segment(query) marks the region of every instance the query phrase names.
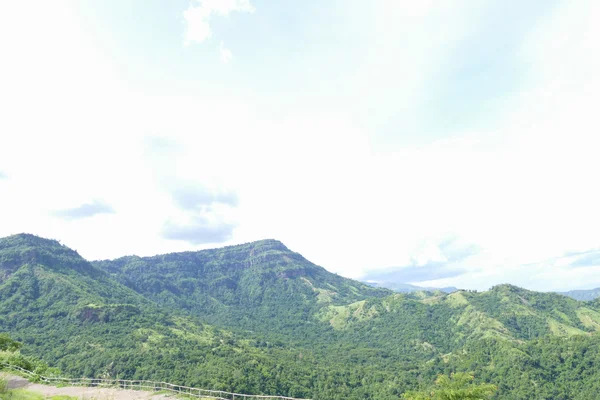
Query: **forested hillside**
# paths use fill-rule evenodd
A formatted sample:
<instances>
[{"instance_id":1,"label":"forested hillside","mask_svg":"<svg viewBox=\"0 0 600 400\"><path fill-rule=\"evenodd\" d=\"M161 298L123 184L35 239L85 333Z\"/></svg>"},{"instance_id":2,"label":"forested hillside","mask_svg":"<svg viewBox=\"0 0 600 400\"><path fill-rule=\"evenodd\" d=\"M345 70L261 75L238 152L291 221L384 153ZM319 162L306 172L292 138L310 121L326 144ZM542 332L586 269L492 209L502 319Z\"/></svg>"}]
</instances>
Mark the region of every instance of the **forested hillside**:
<instances>
[{"instance_id":1,"label":"forested hillside","mask_svg":"<svg viewBox=\"0 0 600 400\"><path fill-rule=\"evenodd\" d=\"M94 262L95 266L107 272L119 282L160 305L201 317L209 321L233 327L256 330L269 333L276 331L291 332L314 322L313 316L324 305L344 305L367 298L389 296L392 291L370 287L362 283L341 277L311 263L299 254L289 250L281 242L274 240L265 240L247 244L203 251L169 254L152 257L125 257L112 261Z\"/></svg>"},{"instance_id":2,"label":"forested hillside","mask_svg":"<svg viewBox=\"0 0 600 400\"><path fill-rule=\"evenodd\" d=\"M498 385L497 399L591 399L600 389L600 337L600 301L580 302L561 295L533 292L509 285L499 285L484 293L460 291L449 294L439 291L401 294L373 287L332 274L286 248L281 242L269 240L211 250L146 257L127 257L90 263L59 242L30 235L18 235L0 239L0 330L25 344L22 353L41 357L45 362L73 376L117 376L121 378L164 380L193 386L259 394L275 394L318 399L397 399L407 390L427 388L439 373L474 372L476 381Z\"/></svg>"}]
</instances>

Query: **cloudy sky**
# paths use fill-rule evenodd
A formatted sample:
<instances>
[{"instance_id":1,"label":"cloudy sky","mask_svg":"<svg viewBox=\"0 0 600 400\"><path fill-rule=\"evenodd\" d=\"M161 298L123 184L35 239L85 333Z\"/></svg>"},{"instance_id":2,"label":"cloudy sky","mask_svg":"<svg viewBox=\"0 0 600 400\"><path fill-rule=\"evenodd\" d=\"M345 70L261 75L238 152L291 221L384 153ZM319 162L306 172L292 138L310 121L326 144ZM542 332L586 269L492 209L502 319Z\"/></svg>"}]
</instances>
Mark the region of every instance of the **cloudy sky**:
<instances>
[{"instance_id":1,"label":"cloudy sky","mask_svg":"<svg viewBox=\"0 0 600 400\"><path fill-rule=\"evenodd\" d=\"M485 1L456 0L406 1L311 0L291 2L258 0L52 0L0 2L0 107L0 237L22 231L58 239L91 260L133 254L144 255L215 247L274 237L319 265L345 276L359 278L371 271L394 274L406 282L482 289L504 281L540 291L600 287L600 171L598 106L600 99L599 3L593 0Z\"/></svg>"}]
</instances>

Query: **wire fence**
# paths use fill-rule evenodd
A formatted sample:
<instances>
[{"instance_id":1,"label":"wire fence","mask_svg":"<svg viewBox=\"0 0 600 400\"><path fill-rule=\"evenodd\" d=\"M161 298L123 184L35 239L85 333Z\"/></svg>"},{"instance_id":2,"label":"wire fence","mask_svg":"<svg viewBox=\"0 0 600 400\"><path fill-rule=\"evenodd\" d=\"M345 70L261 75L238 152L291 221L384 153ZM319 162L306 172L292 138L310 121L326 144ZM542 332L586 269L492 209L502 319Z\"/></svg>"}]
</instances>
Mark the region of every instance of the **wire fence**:
<instances>
[{"instance_id":1,"label":"wire fence","mask_svg":"<svg viewBox=\"0 0 600 400\"><path fill-rule=\"evenodd\" d=\"M159 382L144 380L104 379L96 378L80 378L46 377L14 365L4 363L0 363L1 367L11 369L33 379L41 381L47 384L92 387L105 387L132 390L159 391L167 391L186 396L205 399L228 400L250 400L254 399L269 400L310 400L308 399L299 399L290 397L262 395L252 395L226 392L224 391L210 390L171 384L164 382Z\"/></svg>"}]
</instances>

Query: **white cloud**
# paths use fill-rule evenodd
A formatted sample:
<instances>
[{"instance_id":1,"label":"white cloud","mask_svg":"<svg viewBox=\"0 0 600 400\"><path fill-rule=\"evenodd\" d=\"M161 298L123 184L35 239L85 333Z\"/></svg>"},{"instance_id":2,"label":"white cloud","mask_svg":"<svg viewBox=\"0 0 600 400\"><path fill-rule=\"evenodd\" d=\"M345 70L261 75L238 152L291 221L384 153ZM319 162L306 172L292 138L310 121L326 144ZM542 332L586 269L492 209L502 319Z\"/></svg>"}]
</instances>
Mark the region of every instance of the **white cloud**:
<instances>
[{"instance_id":1,"label":"white cloud","mask_svg":"<svg viewBox=\"0 0 600 400\"><path fill-rule=\"evenodd\" d=\"M418 117L423 114L422 106L426 98L431 81L435 79L462 40L477 32L482 23L481 16L493 2L474 2L466 0L413 1L409 0L384 0L371 2L365 7L365 2L360 1L355 22L368 42L359 58L353 59L355 75L351 81L345 83L352 88L352 95L340 99L346 106L355 108L354 112L359 114L367 110L368 118L379 122L379 128L393 118L403 124L397 130L408 131L416 131ZM342 1L339 8L346 8L348 1ZM376 98L379 106L373 107L371 103Z\"/></svg>"},{"instance_id":2,"label":"white cloud","mask_svg":"<svg viewBox=\"0 0 600 400\"><path fill-rule=\"evenodd\" d=\"M594 154L600 143L595 132L600 128L594 106L600 102L600 46L592 39L598 36L598 26L594 22L600 15L600 7L595 1L564 2L540 22L524 40L520 56L527 71L527 84L519 94L510 101L510 113L501 125L489 127L490 131L474 134L481 139L471 142L471 134L464 136L464 140L442 141L415 151L402 150L389 157L388 169L399 171L408 168L414 177L397 176L396 180L404 182L407 190L404 195L418 199L414 203L387 193L384 197L393 199L381 208L390 211L393 202L412 211L405 219L397 222L414 228L414 236L433 237L444 228L480 246L482 251L461 264L471 272L463 276L436 281L423 282L424 285L453 285L469 288L486 288L495 283L509 282L540 290L556 290L585 285L600 286L600 279L584 281L582 270L564 269L556 262L565 251L587 250L596 247L600 217L595 210L600 198L600 192L593 183L595 171L600 170L600 160ZM381 186L390 177L381 178Z\"/></svg>"},{"instance_id":3,"label":"white cloud","mask_svg":"<svg viewBox=\"0 0 600 400\"><path fill-rule=\"evenodd\" d=\"M429 263L435 263L444 262L448 261L446 257L443 253L439 246L431 240L426 240L418 245L415 250L411 257L412 264L418 266L423 266Z\"/></svg>"},{"instance_id":4,"label":"white cloud","mask_svg":"<svg viewBox=\"0 0 600 400\"><path fill-rule=\"evenodd\" d=\"M219 47L220 59L223 64L226 64L230 62L233 56L230 50L224 47L223 42L221 42Z\"/></svg>"},{"instance_id":5,"label":"white cloud","mask_svg":"<svg viewBox=\"0 0 600 400\"><path fill-rule=\"evenodd\" d=\"M166 228L171 237L215 237L235 243L275 237L313 261L343 275L356 277L369 268L441 262L450 257L440 249L437 239L452 234L479 247L478 253L460 263L470 274L437 282L469 288L482 288L505 281L538 288L552 287L556 275L564 282L585 283L584 267L574 272L559 263L542 263L567 251L597 247L600 196L595 184L599 166L595 104L600 104L599 72L594 19L598 20L597 5L586 9L579 2L566 3L533 32L524 45L521 56L530 70L530 86L511 102L511 113L501 126L490 126L488 132L465 132L460 138L384 151L371 147L374 132L357 120L347 92L330 94L332 101L322 107L310 107L310 101L293 103L296 97L271 99L252 92L243 96L226 82L218 81L218 90L172 91L170 95L134 91L116 76L111 54L99 51L82 23L62 2L36 3L36 13L26 3L1 4L0 38L7 54L0 66L0 102L5 113L0 121L2 171L11 178L1 181L0 235L26 231L57 238L91 258L190 250L190 244L162 239ZM416 2L391 2L389 12L377 3L377 30L368 34L371 45L357 74L345 81L354 97L365 97L376 114L381 107L407 116L418 111L418 99L430 76L444 68L445 54L468 33L479 11L451 1L435 7L400 8ZM239 206L215 210L214 220L195 219L180 210L172 199L173 182L190 182L214 189L227 188L239 195ZM187 42L203 42L210 34L210 17L254 10L248 1L194 1L186 13L188 23ZM52 218L52 211L96 199L106 200L118 213L68 223ZM153 141L151 152L142 145L149 135L168 136L171 142ZM173 150L174 156L155 150L165 146ZM403 48L396 47L397 38L405 38ZM566 31L573 40L560 41ZM408 125L397 130L413 132Z\"/></svg>"},{"instance_id":6,"label":"white cloud","mask_svg":"<svg viewBox=\"0 0 600 400\"><path fill-rule=\"evenodd\" d=\"M186 22L186 30L184 42L186 46L191 44L192 42L201 43L212 36L212 31L210 25L210 21L213 15L226 17L233 12L240 12L253 13L255 9L250 2L250 0L192 0L188 8L183 15Z\"/></svg>"}]
</instances>

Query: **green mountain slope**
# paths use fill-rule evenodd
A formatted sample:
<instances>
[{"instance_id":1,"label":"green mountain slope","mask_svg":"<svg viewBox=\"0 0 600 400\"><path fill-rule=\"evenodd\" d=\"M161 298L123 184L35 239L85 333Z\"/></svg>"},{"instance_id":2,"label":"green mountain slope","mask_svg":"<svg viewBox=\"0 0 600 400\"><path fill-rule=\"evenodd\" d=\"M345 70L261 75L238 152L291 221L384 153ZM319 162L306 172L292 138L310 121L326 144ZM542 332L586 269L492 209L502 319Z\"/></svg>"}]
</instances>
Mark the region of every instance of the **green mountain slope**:
<instances>
[{"instance_id":1,"label":"green mountain slope","mask_svg":"<svg viewBox=\"0 0 600 400\"><path fill-rule=\"evenodd\" d=\"M142 379L165 380L202 387L251 393L276 393L291 394L301 397L307 395L305 379L313 374L300 372L314 370L314 358L307 352L301 361L297 359L299 350L246 334L242 336L229 331L201 323L193 318L160 309L156 304L112 279L109 275L83 259L75 252L55 241L28 235L17 235L0 239L0 331L10 332L14 337L26 343L26 351L75 376L115 376ZM282 377L278 382L269 378L281 363L292 363L295 367L279 373Z\"/></svg>"},{"instance_id":2,"label":"green mountain slope","mask_svg":"<svg viewBox=\"0 0 600 400\"><path fill-rule=\"evenodd\" d=\"M577 335L588 336L600 331L600 316L598 304L586 304L555 294L533 292L508 285L500 285L487 292L480 293L461 291L450 294L422 292L408 295L399 294L383 298L374 298L344 306L328 306L317 315L319 319L328 323L341 335L361 336L361 340L376 345L377 341L392 344L396 341L406 344L407 339L426 348L437 349L438 353L448 353L471 344L474 340L494 339L516 344L527 340L549 336L568 337Z\"/></svg>"},{"instance_id":3,"label":"green mountain slope","mask_svg":"<svg viewBox=\"0 0 600 400\"><path fill-rule=\"evenodd\" d=\"M74 376L118 376L124 378L164 380L182 384L249 393L267 393L319 399L397 399L405 390L426 388L437 374L458 371L474 371L478 380L499 385L498 399L587 399L599 389L600 371L593 367L600 362L600 300L584 303L556 294L532 292L509 285L500 285L487 292L418 292L402 294L371 287L327 272L273 239L207 251L179 253L146 258L132 257L90 263L60 243L25 234L0 239L0 329L25 343L24 352L36 355Z\"/></svg>"},{"instance_id":4,"label":"green mountain slope","mask_svg":"<svg viewBox=\"0 0 600 400\"><path fill-rule=\"evenodd\" d=\"M99 268L105 271L121 283L163 306L186 311L212 322L235 327L266 332L281 332L301 329L313 321L313 315L321 308L327 305L342 305L372 297L381 297L391 294L389 290L375 288L331 273L307 260L299 254L291 251L277 240L264 240L247 244L203 251L168 254L151 257L126 257L111 261L107 260L93 263Z\"/></svg>"},{"instance_id":5,"label":"green mountain slope","mask_svg":"<svg viewBox=\"0 0 600 400\"><path fill-rule=\"evenodd\" d=\"M54 241L40 238L32 235L16 235L0 240L0 320L3 326L16 327L19 320L23 319L22 311L26 310L32 313L40 313L45 318L58 318L62 317L88 319L107 318L115 314L136 312L140 306L151 304L147 299L121 285L117 285L105 272L94 267L82 258L74 251Z\"/></svg>"}]
</instances>

